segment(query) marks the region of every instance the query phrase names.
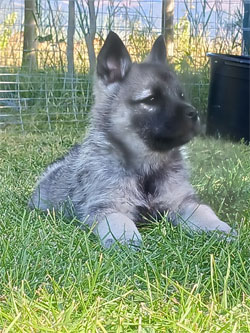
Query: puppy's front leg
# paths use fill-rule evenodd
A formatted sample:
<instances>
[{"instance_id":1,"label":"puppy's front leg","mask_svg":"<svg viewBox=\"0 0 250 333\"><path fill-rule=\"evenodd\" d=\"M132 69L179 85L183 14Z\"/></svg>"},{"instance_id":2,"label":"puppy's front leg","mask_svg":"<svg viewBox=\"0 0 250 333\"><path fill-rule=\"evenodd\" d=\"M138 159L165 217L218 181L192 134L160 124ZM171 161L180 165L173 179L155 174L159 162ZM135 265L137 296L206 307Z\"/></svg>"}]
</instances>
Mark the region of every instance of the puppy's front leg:
<instances>
[{"instance_id":1,"label":"puppy's front leg","mask_svg":"<svg viewBox=\"0 0 250 333\"><path fill-rule=\"evenodd\" d=\"M191 229L198 231L215 231L215 230L223 232L228 233L232 232L232 228L226 223L220 220L209 206L203 204L195 203L187 203L182 207L179 218L181 223L183 223Z\"/></svg>"},{"instance_id":2,"label":"puppy's front leg","mask_svg":"<svg viewBox=\"0 0 250 333\"><path fill-rule=\"evenodd\" d=\"M109 248L113 243L117 241L121 243L130 245L139 246L141 242L141 236L134 222L125 215L120 213L113 213L109 214L99 221L98 222L93 232L98 236L99 236L104 247Z\"/></svg>"}]
</instances>

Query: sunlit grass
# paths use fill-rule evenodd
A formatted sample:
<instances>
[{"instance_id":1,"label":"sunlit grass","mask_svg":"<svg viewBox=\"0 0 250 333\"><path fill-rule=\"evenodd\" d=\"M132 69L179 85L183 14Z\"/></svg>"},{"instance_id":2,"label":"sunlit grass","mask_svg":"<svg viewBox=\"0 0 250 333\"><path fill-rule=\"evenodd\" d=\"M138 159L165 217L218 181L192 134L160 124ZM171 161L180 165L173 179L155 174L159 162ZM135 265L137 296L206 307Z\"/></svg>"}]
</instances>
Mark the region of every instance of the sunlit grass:
<instances>
[{"instance_id":1,"label":"sunlit grass","mask_svg":"<svg viewBox=\"0 0 250 333\"><path fill-rule=\"evenodd\" d=\"M48 216L27 210L26 205L37 177L47 164L65 152L80 136L79 132L61 132L50 133L24 134L4 133L0 134L0 286L0 328L5 332L244 332L250 332L249 313L250 308L249 287L250 265L249 267L250 173L249 146L207 139L196 139L190 146L190 163L192 167L192 180L203 201L210 203L219 216L240 232L238 236L232 243L214 236L203 235L189 236L180 227L174 228L164 219L142 230L144 245L141 251L135 252L125 248L104 250L93 235L76 227L74 221L69 222L52 214Z\"/></svg>"}]
</instances>

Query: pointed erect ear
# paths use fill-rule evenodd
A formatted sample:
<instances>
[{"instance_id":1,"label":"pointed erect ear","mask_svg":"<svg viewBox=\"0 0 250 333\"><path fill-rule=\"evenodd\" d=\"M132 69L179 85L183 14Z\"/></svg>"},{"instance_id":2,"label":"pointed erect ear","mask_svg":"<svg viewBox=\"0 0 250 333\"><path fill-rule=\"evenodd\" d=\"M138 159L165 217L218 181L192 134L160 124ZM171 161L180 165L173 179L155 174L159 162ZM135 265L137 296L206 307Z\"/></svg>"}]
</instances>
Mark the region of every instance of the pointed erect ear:
<instances>
[{"instance_id":1,"label":"pointed erect ear","mask_svg":"<svg viewBox=\"0 0 250 333\"><path fill-rule=\"evenodd\" d=\"M150 62L153 63L165 64L166 62L166 48L164 38L162 35L158 37L154 43L150 53L145 60L145 62L150 63Z\"/></svg>"},{"instance_id":2,"label":"pointed erect ear","mask_svg":"<svg viewBox=\"0 0 250 333\"><path fill-rule=\"evenodd\" d=\"M126 48L121 40L118 35L111 31L108 35L100 52L97 58L97 75L103 80L105 84L109 84L114 82L121 81L125 76L130 68L131 60L128 52Z\"/></svg>"}]
</instances>

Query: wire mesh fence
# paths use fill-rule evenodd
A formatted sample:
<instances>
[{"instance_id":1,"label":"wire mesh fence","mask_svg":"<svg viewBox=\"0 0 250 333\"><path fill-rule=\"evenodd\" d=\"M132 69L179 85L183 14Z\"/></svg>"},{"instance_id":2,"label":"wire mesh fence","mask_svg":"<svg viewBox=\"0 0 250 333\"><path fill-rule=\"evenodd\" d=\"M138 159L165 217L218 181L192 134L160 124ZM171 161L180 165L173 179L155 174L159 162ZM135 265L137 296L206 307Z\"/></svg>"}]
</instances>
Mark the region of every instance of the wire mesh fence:
<instances>
[{"instance_id":1,"label":"wire mesh fence","mask_svg":"<svg viewBox=\"0 0 250 333\"><path fill-rule=\"evenodd\" d=\"M204 118L206 111L209 68L206 52L242 54L242 36L243 4L242 0L112 0L68 0L0 0L0 129L11 128L18 130L52 130L58 126L80 126L85 124L88 111L92 102L92 75L96 57L109 30L117 32L124 41L134 61L141 61L149 51L154 40L161 32L165 35L168 51L168 59L175 68L182 80L190 99Z\"/></svg>"}]
</instances>

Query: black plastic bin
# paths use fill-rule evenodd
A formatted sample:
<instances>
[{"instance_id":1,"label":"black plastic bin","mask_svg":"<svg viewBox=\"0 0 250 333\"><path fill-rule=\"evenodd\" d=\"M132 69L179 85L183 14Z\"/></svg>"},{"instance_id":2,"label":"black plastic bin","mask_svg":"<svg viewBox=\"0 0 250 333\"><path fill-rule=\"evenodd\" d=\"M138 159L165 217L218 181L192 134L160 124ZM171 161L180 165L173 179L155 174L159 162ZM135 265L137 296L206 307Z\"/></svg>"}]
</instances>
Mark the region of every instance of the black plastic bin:
<instances>
[{"instance_id":1,"label":"black plastic bin","mask_svg":"<svg viewBox=\"0 0 250 333\"><path fill-rule=\"evenodd\" d=\"M211 65L209 94L208 101L207 126L207 134L218 137L229 138L233 140L241 140L242 138L249 143L250 122L249 118L250 108L250 87L249 83L250 79L250 57L244 56L238 56L219 54L209 53Z\"/></svg>"}]
</instances>

